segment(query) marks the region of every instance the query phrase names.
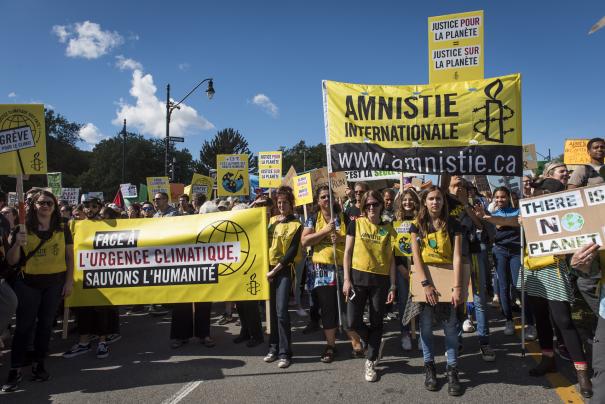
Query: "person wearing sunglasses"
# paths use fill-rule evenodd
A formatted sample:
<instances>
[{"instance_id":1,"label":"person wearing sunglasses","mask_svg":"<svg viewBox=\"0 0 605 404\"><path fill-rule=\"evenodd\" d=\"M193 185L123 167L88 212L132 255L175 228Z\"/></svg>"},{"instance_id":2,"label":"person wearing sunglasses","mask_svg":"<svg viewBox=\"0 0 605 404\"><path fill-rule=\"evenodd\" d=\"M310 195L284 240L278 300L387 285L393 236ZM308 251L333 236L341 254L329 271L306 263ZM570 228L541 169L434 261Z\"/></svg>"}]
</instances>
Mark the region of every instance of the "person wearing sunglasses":
<instances>
[{"instance_id":1,"label":"person wearing sunglasses","mask_svg":"<svg viewBox=\"0 0 605 404\"><path fill-rule=\"evenodd\" d=\"M344 213L345 223L346 227L351 222L362 215L362 212L360 208L361 200L363 195L369 188L366 182L356 182L354 186L354 194L355 202L348 205Z\"/></svg>"},{"instance_id":2,"label":"person wearing sunglasses","mask_svg":"<svg viewBox=\"0 0 605 404\"><path fill-rule=\"evenodd\" d=\"M50 376L45 367L45 359L47 355L53 321L62 297L70 296L73 286L73 239L69 228L60 217L55 196L49 191L40 191L33 196L25 221L27 232L22 232L17 229L11 234L11 246L7 253L7 260L10 265L20 265L21 269L14 282L13 286L19 302L16 318L16 327L12 345L11 364L7 381L2 387L2 391L7 392L15 391L22 379L21 369L26 364L26 352L32 334L34 337L34 356L32 370L32 378L37 381L47 381Z\"/></svg>"},{"instance_id":3,"label":"person wearing sunglasses","mask_svg":"<svg viewBox=\"0 0 605 404\"><path fill-rule=\"evenodd\" d=\"M169 204L169 199L167 193L163 192L159 192L155 194L153 201L155 208L156 212L153 217L156 218L176 216L180 216L179 211L170 205Z\"/></svg>"},{"instance_id":4,"label":"person wearing sunglasses","mask_svg":"<svg viewBox=\"0 0 605 404\"><path fill-rule=\"evenodd\" d=\"M147 201L142 204L141 211L141 217L144 218L150 218L154 217L155 213L155 209L152 203Z\"/></svg>"},{"instance_id":5,"label":"person wearing sunglasses","mask_svg":"<svg viewBox=\"0 0 605 404\"><path fill-rule=\"evenodd\" d=\"M383 319L386 305L394 301L396 289L396 270L392 247L392 240L396 235L391 224L382 221L383 200L380 192L373 190L364 193L360 201L360 209L363 215L350 223L347 227L343 266L344 272L343 292L348 303L347 308L347 315L348 327L362 336L367 342L368 350L364 370L364 379L369 382L374 382L378 379L375 367L378 360L383 331ZM369 328L364 324L363 317L365 306L369 301Z\"/></svg>"}]
</instances>

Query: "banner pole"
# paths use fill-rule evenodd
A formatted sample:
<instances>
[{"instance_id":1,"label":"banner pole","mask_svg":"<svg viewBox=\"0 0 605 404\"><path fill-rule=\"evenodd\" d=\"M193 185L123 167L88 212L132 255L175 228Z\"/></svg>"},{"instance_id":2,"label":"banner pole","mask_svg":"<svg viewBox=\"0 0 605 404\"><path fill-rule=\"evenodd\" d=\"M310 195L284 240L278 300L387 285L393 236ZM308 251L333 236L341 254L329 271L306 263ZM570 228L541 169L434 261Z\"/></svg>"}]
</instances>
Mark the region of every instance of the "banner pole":
<instances>
[{"instance_id":1,"label":"banner pole","mask_svg":"<svg viewBox=\"0 0 605 404\"><path fill-rule=\"evenodd\" d=\"M269 300L265 300L265 311L266 327L266 331L267 335L271 335L271 317L270 304L270 300L268 299ZM272 192L272 188L268 188L268 198L271 199ZM266 207L270 210L272 209L272 205L271 207Z\"/></svg>"},{"instance_id":2,"label":"banner pole","mask_svg":"<svg viewBox=\"0 0 605 404\"><path fill-rule=\"evenodd\" d=\"M521 285L521 334L521 355L523 359L526 353L525 340L525 324L526 320L525 315L525 290L524 267L524 232L523 227L521 224L520 231L521 257L520 261L521 263L520 267Z\"/></svg>"},{"instance_id":3,"label":"banner pole","mask_svg":"<svg viewBox=\"0 0 605 404\"><path fill-rule=\"evenodd\" d=\"M332 245L335 273L336 286L337 302L338 314L339 328L341 332L343 328L342 317L342 312L340 295L341 291L340 288L340 284L338 274L338 264L337 257L336 244L335 241ZM331 220L334 221L334 210L333 206L332 185L332 181L329 171L328 175L329 195L330 210ZM344 226L344 223L341 223L340 226Z\"/></svg>"}]
</instances>

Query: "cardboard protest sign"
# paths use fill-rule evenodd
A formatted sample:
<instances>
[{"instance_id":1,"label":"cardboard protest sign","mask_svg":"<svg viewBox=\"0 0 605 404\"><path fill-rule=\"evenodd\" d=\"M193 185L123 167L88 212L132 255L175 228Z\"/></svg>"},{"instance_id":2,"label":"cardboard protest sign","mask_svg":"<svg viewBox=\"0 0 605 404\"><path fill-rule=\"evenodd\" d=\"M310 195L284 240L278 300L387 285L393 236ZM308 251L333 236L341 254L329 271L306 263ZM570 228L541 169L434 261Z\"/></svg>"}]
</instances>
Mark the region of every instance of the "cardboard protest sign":
<instances>
[{"instance_id":1,"label":"cardboard protest sign","mask_svg":"<svg viewBox=\"0 0 605 404\"><path fill-rule=\"evenodd\" d=\"M97 221L79 221L75 223L74 239L75 261L73 294L65 301L68 306L91 306L255 300L265 300L269 298L269 288L266 275L269 265L267 255L268 246L266 210L262 208L164 218Z\"/></svg>"},{"instance_id":2,"label":"cardboard protest sign","mask_svg":"<svg viewBox=\"0 0 605 404\"><path fill-rule=\"evenodd\" d=\"M294 178L297 174L295 169L292 165L290 167L283 179L281 185L292 187L293 187L293 183L292 182Z\"/></svg>"},{"instance_id":3,"label":"cardboard protest sign","mask_svg":"<svg viewBox=\"0 0 605 404\"><path fill-rule=\"evenodd\" d=\"M123 198L137 198L138 196L137 190L137 186L133 184L127 183L125 184L120 184L120 190L122 194Z\"/></svg>"},{"instance_id":4,"label":"cardboard protest sign","mask_svg":"<svg viewBox=\"0 0 605 404\"><path fill-rule=\"evenodd\" d=\"M148 201L152 201L156 193L163 192L167 194L170 201L171 199L171 192L169 178L170 177L164 176L162 177L146 177L148 197Z\"/></svg>"},{"instance_id":5,"label":"cardboard protest sign","mask_svg":"<svg viewBox=\"0 0 605 404\"><path fill-rule=\"evenodd\" d=\"M173 202L177 202L179 201L179 197L185 193L184 189L185 185L181 183L170 183L170 201Z\"/></svg>"},{"instance_id":6,"label":"cardboard protest sign","mask_svg":"<svg viewBox=\"0 0 605 404\"><path fill-rule=\"evenodd\" d=\"M273 151L271 152L259 152L258 162L259 176L259 187L264 188L277 188L281 185L282 179L281 180L282 164L282 151Z\"/></svg>"},{"instance_id":7,"label":"cardboard protest sign","mask_svg":"<svg viewBox=\"0 0 605 404\"><path fill-rule=\"evenodd\" d=\"M8 199L7 204L12 207L16 207L18 203L18 197L16 192L9 192L8 195Z\"/></svg>"},{"instance_id":8,"label":"cardboard protest sign","mask_svg":"<svg viewBox=\"0 0 605 404\"><path fill-rule=\"evenodd\" d=\"M327 81L323 82L327 153L330 171L365 170L388 170L427 174L490 175L521 175L523 168L521 122L520 74L489 79L428 85L403 86L381 85L364 85Z\"/></svg>"},{"instance_id":9,"label":"cardboard protest sign","mask_svg":"<svg viewBox=\"0 0 605 404\"><path fill-rule=\"evenodd\" d=\"M46 142L44 106L40 104L0 104L0 175L37 174L47 173Z\"/></svg>"},{"instance_id":10,"label":"cardboard protest sign","mask_svg":"<svg viewBox=\"0 0 605 404\"><path fill-rule=\"evenodd\" d=\"M587 149L588 139L568 139L565 141L564 152L564 163L567 165L582 165L591 163L591 159Z\"/></svg>"},{"instance_id":11,"label":"cardboard protest sign","mask_svg":"<svg viewBox=\"0 0 605 404\"><path fill-rule=\"evenodd\" d=\"M453 267L445 265L441 266L431 265L426 265L425 273L427 273L432 284L439 293L441 294L440 301L450 301L451 291L455 283L453 272ZM426 296L424 290L424 288L414 275L415 271L415 267L413 267L410 276L410 292L412 296L412 302L426 303ZM466 302L473 302L473 297L470 279L465 291L464 289L462 292L463 297L465 292L467 296Z\"/></svg>"},{"instance_id":12,"label":"cardboard protest sign","mask_svg":"<svg viewBox=\"0 0 605 404\"><path fill-rule=\"evenodd\" d=\"M429 83L464 81L484 78L484 18L482 10L431 17L428 18L429 71Z\"/></svg>"},{"instance_id":13,"label":"cardboard protest sign","mask_svg":"<svg viewBox=\"0 0 605 404\"><path fill-rule=\"evenodd\" d=\"M310 173L307 173L294 177L293 182L293 190L295 201L295 206L299 206L308 204L313 203L313 193L312 182Z\"/></svg>"},{"instance_id":14,"label":"cardboard protest sign","mask_svg":"<svg viewBox=\"0 0 605 404\"><path fill-rule=\"evenodd\" d=\"M200 194L205 195L208 200L212 198L212 193L214 182L211 177L205 176L195 173L194 173L191 181L190 190L189 196L191 197L195 194Z\"/></svg>"},{"instance_id":15,"label":"cardboard protest sign","mask_svg":"<svg viewBox=\"0 0 605 404\"><path fill-rule=\"evenodd\" d=\"M528 144L523 146L523 166L524 170L534 170L538 168L537 161L537 155L536 151L535 144Z\"/></svg>"},{"instance_id":16,"label":"cardboard protest sign","mask_svg":"<svg viewBox=\"0 0 605 404\"><path fill-rule=\"evenodd\" d=\"M61 172L54 172L52 173L47 173L47 184L53 194L58 198L61 196L62 182L62 176Z\"/></svg>"},{"instance_id":17,"label":"cardboard protest sign","mask_svg":"<svg viewBox=\"0 0 605 404\"><path fill-rule=\"evenodd\" d=\"M346 197L347 181L346 172L334 172L330 173L330 177L332 188L332 192L336 198L342 198Z\"/></svg>"},{"instance_id":18,"label":"cardboard protest sign","mask_svg":"<svg viewBox=\"0 0 605 404\"><path fill-rule=\"evenodd\" d=\"M217 184L218 196L247 196L250 192L248 164L248 155L244 154L224 154L222 155L217 155Z\"/></svg>"},{"instance_id":19,"label":"cardboard protest sign","mask_svg":"<svg viewBox=\"0 0 605 404\"><path fill-rule=\"evenodd\" d=\"M519 201L528 254L532 257L569 254L579 249L584 245L593 242L600 245L602 250L605 237L605 184L596 186L586 187L523 199Z\"/></svg>"},{"instance_id":20,"label":"cardboard protest sign","mask_svg":"<svg viewBox=\"0 0 605 404\"><path fill-rule=\"evenodd\" d=\"M74 206L78 204L78 201L80 188L62 188L61 197L60 199L63 200L67 201L70 206Z\"/></svg>"}]
</instances>

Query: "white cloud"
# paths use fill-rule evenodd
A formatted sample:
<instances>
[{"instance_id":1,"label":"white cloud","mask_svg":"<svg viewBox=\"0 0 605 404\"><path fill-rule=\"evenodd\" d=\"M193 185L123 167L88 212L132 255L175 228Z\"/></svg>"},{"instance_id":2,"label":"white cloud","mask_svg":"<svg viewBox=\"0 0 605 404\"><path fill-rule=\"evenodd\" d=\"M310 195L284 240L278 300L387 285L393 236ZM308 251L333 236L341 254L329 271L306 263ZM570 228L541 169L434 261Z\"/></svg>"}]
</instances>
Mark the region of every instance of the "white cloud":
<instances>
[{"instance_id":1,"label":"white cloud","mask_svg":"<svg viewBox=\"0 0 605 404\"><path fill-rule=\"evenodd\" d=\"M99 24L87 21L71 25L57 25L53 26L52 31L58 38L61 43L67 42L66 55L69 57L80 57L88 59L96 59L106 54L114 48L120 46L124 41L123 37L117 32L113 31L103 31Z\"/></svg>"},{"instance_id":2,"label":"white cloud","mask_svg":"<svg viewBox=\"0 0 605 404\"><path fill-rule=\"evenodd\" d=\"M8 95L8 98L16 98L17 94L13 91L14 92L10 92Z\"/></svg>"},{"instance_id":3,"label":"white cloud","mask_svg":"<svg viewBox=\"0 0 605 404\"><path fill-rule=\"evenodd\" d=\"M135 60L129 58L125 58L123 55L119 55L117 56L116 57L116 67L117 67L121 70L127 70L125 69L134 70L141 70L143 69L142 64Z\"/></svg>"},{"instance_id":4,"label":"white cloud","mask_svg":"<svg viewBox=\"0 0 605 404\"><path fill-rule=\"evenodd\" d=\"M269 97L264 94L260 93L256 95L252 99L251 103L258 106L270 115L275 118L278 116L279 111L277 105L272 102Z\"/></svg>"},{"instance_id":5,"label":"white cloud","mask_svg":"<svg viewBox=\"0 0 605 404\"><path fill-rule=\"evenodd\" d=\"M157 90L151 74L145 74L137 69L133 71L132 85L129 94L136 99L136 104L130 104L121 99L118 104L120 108L116 112L116 118L111 122L117 126L123 125L123 119L127 119L128 127L134 127L142 133L161 138L165 136L166 109L164 100L160 100L156 95ZM184 136L196 129L201 130L208 130L213 129L214 125L201 115L193 108L185 104L181 104L179 109L174 111L171 116L170 134L176 136Z\"/></svg>"},{"instance_id":6,"label":"white cloud","mask_svg":"<svg viewBox=\"0 0 605 404\"><path fill-rule=\"evenodd\" d=\"M184 71L185 71L189 70L190 66L190 64L186 62L182 63L181 62L178 66L179 70Z\"/></svg>"},{"instance_id":7,"label":"white cloud","mask_svg":"<svg viewBox=\"0 0 605 404\"><path fill-rule=\"evenodd\" d=\"M88 145L91 147L95 145L108 136L103 135L100 131L93 123L87 123L80 129L79 134L80 138Z\"/></svg>"}]
</instances>

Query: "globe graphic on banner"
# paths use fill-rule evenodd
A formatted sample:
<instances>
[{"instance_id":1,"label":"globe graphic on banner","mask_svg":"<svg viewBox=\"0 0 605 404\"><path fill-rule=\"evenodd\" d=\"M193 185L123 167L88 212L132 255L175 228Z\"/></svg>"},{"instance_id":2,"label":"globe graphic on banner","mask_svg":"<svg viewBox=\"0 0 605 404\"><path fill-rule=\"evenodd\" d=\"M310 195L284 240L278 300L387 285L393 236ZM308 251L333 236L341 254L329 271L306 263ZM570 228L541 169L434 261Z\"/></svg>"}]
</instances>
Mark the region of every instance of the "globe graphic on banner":
<instances>
[{"instance_id":1,"label":"globe graphic on banner","mask_svg":"<svg viewBox=\"0 0 605 404\"><path fill-rule=\"evenodd\" d=\"M34 123L31 118L21 114L12 114L3 121L0 126L0 130L5 130L18 128L27 126L31 129L32 133L35 143L38 143L40 135L36 129L36 125Z\"/></svg>"},{"instance_id":2,"label":"globe graphic on banner","mask_svg":"<svg viewBox=\"0 0 605 404\"><path fill-rule=\"evenodd\" d=\"M244 229L238 224L232 221L226 220L219 220L208 225L198 234L196 242L201 243L240 242L240 259L238 262L223 264L218 264L218 272L219 276L225 276L234 274L244 267L245 267L250 257L250 241L248 236ZM254 262L255 256L252 256L248 265L248 270ZM244 274L248 271L246 270Z\"/></svg>"}]
</instances>

